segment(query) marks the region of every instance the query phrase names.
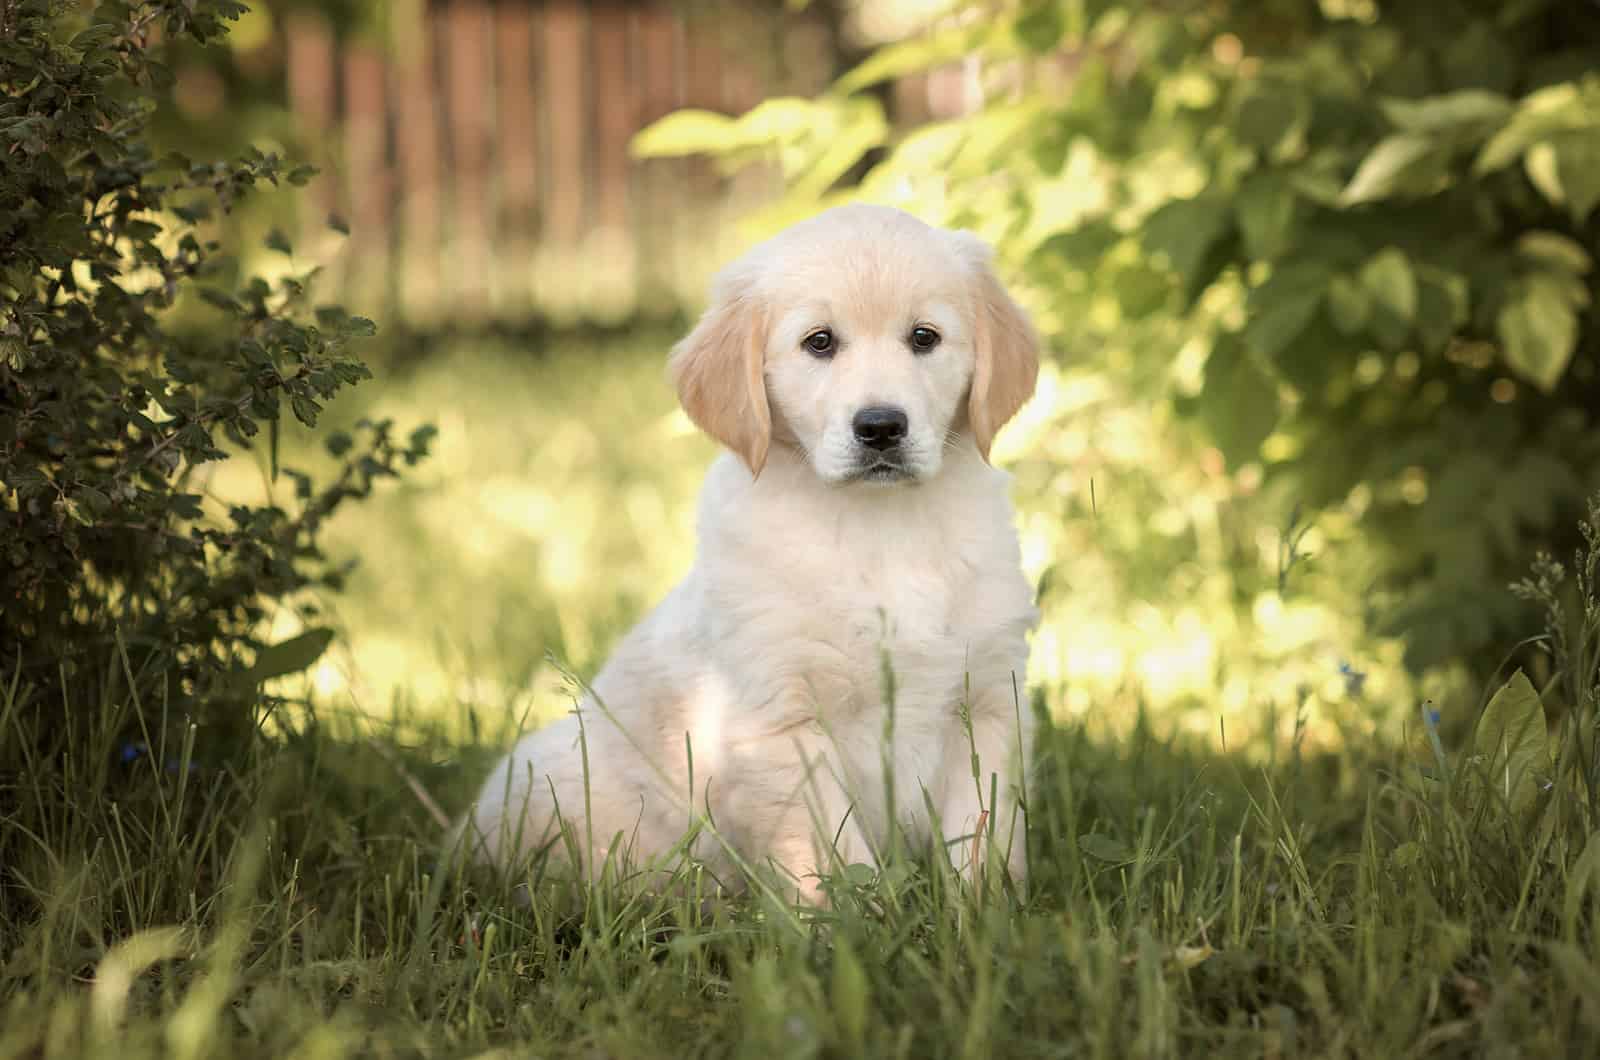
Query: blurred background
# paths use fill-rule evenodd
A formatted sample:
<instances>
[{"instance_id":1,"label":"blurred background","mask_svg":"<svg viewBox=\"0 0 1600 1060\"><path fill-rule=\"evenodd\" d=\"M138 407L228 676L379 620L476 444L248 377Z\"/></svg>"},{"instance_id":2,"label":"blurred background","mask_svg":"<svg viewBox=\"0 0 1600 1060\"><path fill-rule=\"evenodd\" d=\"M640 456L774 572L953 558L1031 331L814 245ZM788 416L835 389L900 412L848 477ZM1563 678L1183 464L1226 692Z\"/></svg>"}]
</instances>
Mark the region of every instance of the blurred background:
<instances>
[{"instance_id":1,"label":"blurred background","mask_svg":"<svg viewBox=\"0 0 1600 1060\"><path fill-rule=\"evenodd\" d=\"M854 196L983 232L1052 346L1037 396L995 449L1016 480L1026 564L1045 609L1029 676L1052 712L1119 734L1140 722L1266 753L1291 740L1314 746L1400 733L1426 696L1458 722L1470 718L1478 685L1532 625L1507 586L1542 544L1565 549L1584 491L1596 485L1592 206L1579 160L1588 117L1535 130L1496 168L1472 153L1516 123L1532 93L1563 84L1590 91L1592 4L1385 4L1369 0L1205 4L911 0L587 2L583 0L256 0L222 47L176 54L162 138L202 158L253 144L314 162L322 170L300 202L269 194L227 220L259 252L245 272L323 265L320 294L380 323L364 354L379 376L330 410L340 422L371 415L439 425L436 455L401 484L336 522L326 548L363 559L328 608L348 635L311 677L322 699L366 712L448 714L478 726L565 710L565 668L591 675L614 639L688 568L694 492L713 450L677 410L662 372L667 349L700 306L709 276L742 247L786 221ZM211 502L273 491L265 458L214 465ZM1521 300L1548 307L1557 335L1507 322ZM319 451L290 438L286 462L317 468ZM1395 112L1389 100L1456 100L1424 114ZM293 236L289 258L266 247L273 231ZM1471 264L1508 262L1486 279Z\"/></svg>"}]
</instances>

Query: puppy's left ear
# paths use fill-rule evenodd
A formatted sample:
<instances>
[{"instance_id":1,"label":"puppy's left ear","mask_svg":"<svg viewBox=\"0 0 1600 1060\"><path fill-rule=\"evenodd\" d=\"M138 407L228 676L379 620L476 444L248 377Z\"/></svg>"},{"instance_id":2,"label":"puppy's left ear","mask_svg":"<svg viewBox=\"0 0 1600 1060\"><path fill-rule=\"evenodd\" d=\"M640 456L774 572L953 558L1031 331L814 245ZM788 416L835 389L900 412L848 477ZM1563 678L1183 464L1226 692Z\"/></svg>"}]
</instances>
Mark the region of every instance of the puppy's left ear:
<instances>
[{"instance_id":1,"label":"puppy's left ear","mask_svg":"<svg viewBox=\"0 0 1600 1060\"><path fill-rule=\"evenodd\" d=\"M992 269L992 249L980 238L965 230L950 233L968 273L976 320L976 362L969 392L968 419L979 450L986 461L995 436L1033 394L1038 374L1038 338L1026 314L1007 293Z\"/></svg>"},{"instance_id":2,"label":"puppy's left ear","mask_svg":"<svg viewBox=\"0 0 1600 1060\"><path fill-rule=\"evenodd\" d=\"M772 431L771 414L765 388L764 365L766 315L748 275L736 264L715 281L712 302L691 332L673 348L668 369L685 413L706 433L736 454L755 476L759 476L767 457Z\"/></svg>"}]
</instances>

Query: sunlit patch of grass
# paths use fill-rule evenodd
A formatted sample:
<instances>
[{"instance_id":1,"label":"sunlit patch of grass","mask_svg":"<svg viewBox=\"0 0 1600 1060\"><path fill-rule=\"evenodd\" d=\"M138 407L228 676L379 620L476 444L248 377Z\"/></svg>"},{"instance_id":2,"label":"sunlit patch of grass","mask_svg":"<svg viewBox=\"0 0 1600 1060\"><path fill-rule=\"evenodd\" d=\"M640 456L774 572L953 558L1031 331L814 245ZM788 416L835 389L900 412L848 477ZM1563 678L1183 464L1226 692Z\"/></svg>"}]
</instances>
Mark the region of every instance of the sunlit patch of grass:
<instances>
[{"instance_id":1,"label":"sunlit patch of grass","mask_svg":"<svg viewBox=\"0 0 1600 1060\"><path fill-rule=\"evenodd\" d=\"M679 412L663 371L670 335L645 333L622 340L572 339L539 351L486 342L454 345L329 411L332 425L366 415L408 425L431 421L440 428L431 457L400 482L339 516L323 543L330 555L360 557L346 590L324 601L346 638L311 677L322 695L351 696L362 708L384 715L397 695L436 707L465 703L548 716L568 705L553 658L581 673L591 673L615 637L687 570L693 552L693 496L713 450ZM215 499L290 487L286 479L271 485L264 453L221 465L207 486ZM314 470L325 461L298 433L286 437L281 462Z\"/></svg>"}]
</instances>

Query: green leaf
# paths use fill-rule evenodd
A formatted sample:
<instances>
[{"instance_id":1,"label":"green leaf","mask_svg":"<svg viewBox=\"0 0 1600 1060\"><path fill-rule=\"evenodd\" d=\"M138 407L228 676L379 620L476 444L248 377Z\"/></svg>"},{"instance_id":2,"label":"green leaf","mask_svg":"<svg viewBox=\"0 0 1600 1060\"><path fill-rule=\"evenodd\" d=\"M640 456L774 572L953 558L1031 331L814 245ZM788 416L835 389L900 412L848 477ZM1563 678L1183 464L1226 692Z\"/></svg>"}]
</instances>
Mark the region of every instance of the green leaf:
<instances>
[{"instance_id":1,"label":"green leaf","mask_svg":"<svg viewBox=\"0 0 1600 1060\"><path fill-rule=\"evenodd\" d=\"M1056 48L1065 32L1065 15L1061 5L1057 0L1034 0L1018 16L1014 29L1017 39L1027 50L1036 54L1044 54Z\"/></svg>"},{"instance_id":2,"label":"green leaf","mask_svg":"<svg viewBox=\"0 0 1600 1060\"><path fill-rule=\"evenodd\" d=\"M1168 266L1188 285L1210 249L1228 230L1231 212L1221 197L1209 196L1175 200L1160 207L1145 221L1142 237L1144 249L1154 255L1164 255Z\"/></svg>"},{"instance_id":3,"label":"green leaf","mask_svg":"<svg viewBox=\"0 0 1600 1060\"><path fill-rule=\"evenodd\" d=\"M1600 125L1586 133L1567 134L1555 140L1556 172L1574 224L1584 224L1595 207L1600 204Z\"/></svg>"},{"instance_id":4,"label":"green leaf","mask_svg":"<svg viewBox=\"0 0 1600 1060\"><path fill-rule=\"evenodd\" d=\"M1509 122L1485 144L1474 162L1473 172L1480 175L1504 168L1523 155L1533 144L1560 132L1582 129L1593 120L1587 113L1577 86L1570 82L1563 82L1535 92L1521 100Z\"/></svg>"},{"instance_id":5,"label":"green leaf","mask_svg":"<svg viewBox=\"0 0 1600 1060\"><path fill-rule=\"evenodd\" d=\"M1434 157L1435 145L1431 139L1413 134L1401 134L1388 137L1378 143L1364 159L1340 196L1340 203L1347 206L1385 199L1400 194L1415 193L1426 189L1439 168Z\"/></svg>"},{"instance_id":6,"label":"green leaf","mask_svg":"<svg viewBox=\"0 0 1600 1060\"><path fill-rule=\"evenodd\" d=\"M1230 466L1236 467L1258 458L1261 444L1273 430L1279 414L1277 385L1250 359L1241 343L1224 338L1220 340L1207 361L1200 401L1200 417Z\"/></svg>"},{"instance_id":7,"label":"green leaf","mask_svg":"<svg viewBox=\"0 0 1600 1060\"><path fill-rule=\"evenodd\" d=\"M1366 327L1372 313L1372 301L1362 284L1351 276L1340 274L1331 278L1327 292L1327 304L1331 321L1340 332L1346 335L1356 335Z\"/></svg>"},{"instance_id":8,"label":"green leaf","mask_svg":"<svg viewBox=\"0 0 1600 1060\"><path fill-rule=\"evenodd\" d=\"M1538 794L1541 778L1549 770L1550 760L1545 716L1538 693L1520 668L1491 699L1475 729L1473 744L1475 754L1491 770L1490 781L1515 812L1526 809Z\"/></svg>"},{"instance_id":9,"label":"green leaf","mask_svg":"<svg viewBox=\"0 0 1600 1060\"><path fill-rule=\"evenodd\" d=\"M1375 254L1359 272L1359 281L1369 296L1376 310L1386 311L1408 328L1415 319L1418 296L1416 278L1409 260L1403 251L1393 247L1387 247Z\"/></svg>"},{"instance_id":10,"label":"green leaf","mask_svg":"<svg viewBox=\"0 0 1600 1060\"><path fill-rule=\"evenodd\" d=\"M241 674L241 681L256 684L275 678L304 671L312 666L324 653L334 639L334 631L327 628L315 628L288 640L262 648L253 666Z\"/></svg>"},{"instance_id":11,"label":"green leaf","mask_svg":"<svg viewBox=\"0 0 1600 1060\"><path fill-rule=\"evenodd\" d=\"M1251 350L1269 359L1277 356L1301 334L1311 321L1322 303L1324 292L1318 288L1289 291L1285 296L1270 300L1245 328L1244 339Z\"/></svg>"},{"instance_id":12,"label":"green leaf","mask_svg":"<svg viewBox=\"0 0 1600 1060\"><path fill-rule=\"evenodd\" d=\"M1266 84L1249 93L1239 102L1234 118L1234 132L1241 143L1267 153L1274 151L1288 135L1299 119L1301 111L1300 101L1292 88L1279 84Z\"/></svg>"},{"instance_id":13,"label":"green leaf","mask_svg":"<svg viewBox=\"0 0 1600 1060\"><path fill-rule=\"evenodd\" d=\"M962 59L982 50L994 40L995 19L979 19L968 25L939 31L882 47L835 82L830 91L838 95L849 95L876 84Z\"/></svg>"},{"instance_id":14,"label":"green leaf","mask_svg":"<svg viewBox=\"0 0 1600 1060\"><path fill-rule=\"evenodd\" d=\"M1358 271L1357 278L1372 307L1367 329L1383 348L1394 350L1401 348L1411 334L1416 315L1419 296L1416 276L1404 252L1389 246L1376 254Z\"/></svg>"},{"instance_id":15,"label":"green leaf","mask_svg":"<svg viewBox=\"0 0 1600 1060\"><path fill-rule=\"evenodd\" d=\"M1385 99L1379 104L1386 118L1400 131L1410 133L1429 133L1457 130L1467 127L1502 123L1512 114L1513 104L1499 93L1469 89L1415 100Z\"/></svg>"},{"instance_id":16,"label":"green leaf","mask_svg":"<svg viewBox=\"0 0 1600 1060\"><path fill-rule=\"evenodd\" d=\"M291 408L297 419L307 427L315 427L318 414L322 407L314 400L301 394L291 394Z\"/></svg>"},{"instance_id":17,"label":"green leaf","mask_svg":"<svg viewBox=\"0 0 1600 1060\"><path fill-rule=\"evenodd\" d=\"M1291 183L1280 174L1268 172L1252 176L1241 187L1234 203L1245 250L1250 257L1258 259L1276 258L1286 250L1295 213L1296 197Z\"/></svg>"},{"instance_id":18,"label":"green leaf","mask_svg":"<svg viewBox=\"0 0 1600 1060\"><path fill-rule=\"evenodd\" d=\"M1549 272L1539 272L1520 277L1511 284L1496 323L1506 362L1520 375L1547 392L1551 392L1565 371L1574 351L1578 335L1577 307L1581 304L1581 286L1575 293L1570 281L1563 283L1559 277Z\"/></svg>"},{"instance_id":19,"label":"green leaf","mask_svg":"<svg viewBox=\"0 0 1600 1060\"><path fill-rule=\"evenodd\" d=\"M719 113L691 108L675 111L648 126L633 137L630 146L631 154L637 158L671 157L702 153L721 153L737 145L737 121Z\"/></svg>"},{"instance_id":20,"label":"green leaf","mask_svg":"<svg viewBox=\"0 0 1600 1060\"><path fill-rule=\"evenodd\" d=\"M274 227L268 233L263 243L266 247L286 255L292 255L292 247L286 235L278 228Z\"/></svg>"},{"instance_id":21,"label":"green leaf","mask_svg":"<svg viewBox=\"0 0 1600 1060\"><path fill-rule=\"evenodd\" d=\"M1077 843L1080 850L1099 860L1114 863L1128 863L1136 859L1136 852L1124 842L1113 837L1100 833L1091 833L1077 837Z\"/></svg>"},{"instance_id":22,"label":"green leaf","mask_svg":"<svg viewBox=\"0 0 1600 1060\"><path fill-rule=\"evenodd\" d=\"M1585 273L1593 267L1593 259L1581 244L1569 237L1557 232L1545 230L1533 230L1520 236L1516 245L1519 256L1557 269L1580 274Z\"/></svg>"},{"instance_id":23,"label":"green leaf","mask_svg":"<svg viewBox=\"0 0 1600 1060\"><path fill-rule=\"evenodd\" d=\"M1461 275L1431 266L1418 266L1416 270L1418 281L1418 294L1415 330L1421 347L1427 352L1440 352L1447 347L1451 339L1468 321L1470 308L1470 290L1467 280Z\"/></svg>"}]
</instances>

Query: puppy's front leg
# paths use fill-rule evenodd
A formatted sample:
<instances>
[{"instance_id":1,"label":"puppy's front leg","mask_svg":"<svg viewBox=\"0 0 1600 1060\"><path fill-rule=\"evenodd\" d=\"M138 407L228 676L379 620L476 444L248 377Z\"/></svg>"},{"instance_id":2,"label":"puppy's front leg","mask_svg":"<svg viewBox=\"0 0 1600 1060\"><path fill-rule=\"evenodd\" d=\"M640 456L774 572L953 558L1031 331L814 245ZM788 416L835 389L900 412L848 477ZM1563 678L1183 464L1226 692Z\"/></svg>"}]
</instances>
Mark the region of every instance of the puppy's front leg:
<instances>
[{"instance_id":1,"label":"puppy's front leg","mask_svg":"<svg viewBox=\"0 0 1600 1060\"><path fill-rule=\"evenodd\" d=\"M1020 887L1026 876L1026 838L1022 802L1026 764L1031 745L1031 719L1025 706L1019 719L1013 689L1009 686L975 694L969 709L970 724L959 715L954 721L944 749L943 776L946 784L940 823L950 862L965 879L974 879L980 864L1004 863L1013 881Z\"/></svg>"},{"instance_id":2,"label":"puppy's front leg","mask_svg":"<svg viewBox=\"0 0 1600 1060\"><path fill-rule=\"evenodd\" d=\"M761 782L772 817L766 830L765 856L788 877L792 877L800 900L815 906L827 902L821 878L858 863L876 864L876 858L834 762L827 749L814 743L797 743L791 766L771 771Z\"/></svg>"}]
</instances>

